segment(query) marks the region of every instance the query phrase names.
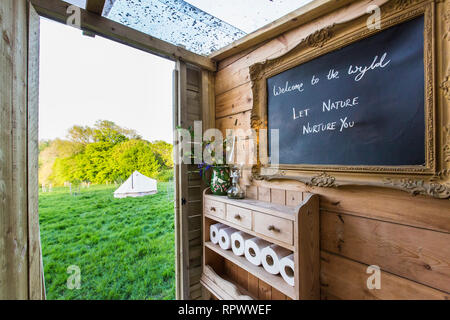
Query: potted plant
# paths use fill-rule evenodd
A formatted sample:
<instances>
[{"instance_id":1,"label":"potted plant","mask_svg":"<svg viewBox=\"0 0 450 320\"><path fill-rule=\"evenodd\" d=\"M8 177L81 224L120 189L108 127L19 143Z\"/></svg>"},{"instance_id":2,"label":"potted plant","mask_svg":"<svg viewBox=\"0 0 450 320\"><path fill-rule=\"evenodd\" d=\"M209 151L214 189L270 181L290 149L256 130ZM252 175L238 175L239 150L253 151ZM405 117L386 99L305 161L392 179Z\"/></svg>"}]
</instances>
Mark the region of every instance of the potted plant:
<instances>
[{"instance_id":1,"label":"potted plant","mask_svg":"<svg viewBox=\"0 0 450 320\"><path fill-rule=\"evenodd\" d=\"M225 164L223 160L225 157L222 155L217 155L214 147L214 145L221 142L209 141L203 142L205 152L209 155L209 161L205 161L205 159L203 159L202 163L198 165L199 172L202 177L209 186L213 194L218 195L227 195L227 192L231 185L230 176L230 171L228 165ZM223 153L228 150L229 146L227 146L227 138L222 141ZM208 182L207 176L207 172L211 169L211 177Z\"/></svg>"}]
</instances>

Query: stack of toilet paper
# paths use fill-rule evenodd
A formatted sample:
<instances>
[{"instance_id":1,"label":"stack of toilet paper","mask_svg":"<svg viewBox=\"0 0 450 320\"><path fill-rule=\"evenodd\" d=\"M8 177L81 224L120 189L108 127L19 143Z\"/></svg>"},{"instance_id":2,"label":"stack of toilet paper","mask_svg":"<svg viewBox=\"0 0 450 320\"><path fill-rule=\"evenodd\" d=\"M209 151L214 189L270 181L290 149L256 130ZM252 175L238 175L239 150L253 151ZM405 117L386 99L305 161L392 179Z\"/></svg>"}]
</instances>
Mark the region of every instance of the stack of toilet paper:
<instances>
[{"instance_id":1,"label":"stack of toilet paper","mask_svg":"<svg viewBox=\"0 0 450 320\"><path fill-rule=\"evenodd\" d=\"M212 243L219 244L222 249L227 250L232 249L233 253L238 256L244 256L251 263L257 266L262 265L267 272L275 275L280 274L289 285L294 286L294 256L291 251L280 246L268 242L264 240L250 235L223 224L218 223L210 226L210 238Z\"/></svg>"}]
</instances>

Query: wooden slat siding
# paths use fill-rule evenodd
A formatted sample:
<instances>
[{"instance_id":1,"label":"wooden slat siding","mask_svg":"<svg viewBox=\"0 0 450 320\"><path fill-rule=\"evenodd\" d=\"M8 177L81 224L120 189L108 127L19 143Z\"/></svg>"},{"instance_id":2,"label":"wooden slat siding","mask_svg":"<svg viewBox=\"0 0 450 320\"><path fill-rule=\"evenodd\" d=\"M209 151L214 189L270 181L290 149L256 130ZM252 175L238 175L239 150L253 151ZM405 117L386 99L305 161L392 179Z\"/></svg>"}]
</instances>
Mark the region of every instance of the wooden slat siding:
<instances>
[{"instance_id":1,"label":"wooden slat siding","mask_svg":"<svg viewBox=\"0 0 450 320\"><path fill-rule=\"evenodd\" d=\"M262 62L268 59L272 59L284 54L293 48L304 39L311 34L329 24L331 22L346 21L352 17L356 17L365 14L367 6L371 4L380 5L388 0L363 0L341 9L327 17L323 17L307 23L301 27L292 30L276 37L268 42L264 45L257 48L244 57L241 58L216 73L216 96L245 83L250 81L249 72L249 67L258 62Z\"/></svg>"},{"instance_id":2,"label":"wooden slat siding","mask_svg":"<svg viewBox=\"0 0 450 320\"><path fill-rule=\"evenodd\" d=\"M237 282L239 285L240 286L246 290L248 290L248 272L242 268L237 267Z\"/></svg>"},{"instance_id":3,"label":"wooden slat siding","mask_svg":"<svg viewBox=\"0 0 450 320\"><path fill-rule=\"evenodd\" d=\"M0 268L0 299L25 299L29 298L28 257L27 176L27 76L27 4L25 0L1 0L0 5L0 25L2 30L0 60L0 88L1 92L0 119Z\"/></svg>"},{"instance_id":4,"label":"wooden slat siding","mask_svg":"<svg viewBox=\"0 0 450 320\"><path fill-rule=\"evenodd\" d=\"M259 284L258 282L259 289L258 293L259 291L258 298L261 300L271 300L272 298L272 287L263 281L259 279Z\"/></svg>"},{"instance_id":5,"label":"wooden slat siding","mask_svg":"<svg viewBox=\"0 0 450 320\"><path fill-rule=\"evenodd\" d=\"M450 299L449 294L418 283L381 270L381 289L373 289L371 290L367 288L367 280L371 274L366 273L368 265L364 264L321 251L321 288L325 296L328 293L341 299L378 299L385 300L400 299L409 300L422 299L426 300L433 299L446 300Z\"/></svg>"},{"instance_id":6,"label":"wooden slat siding","mask_svg":"<svg viewBox=\"0 0 450 320\"><path fill-rule=\"evenodd\" d=\"M216 67L215 63L212 59L202 56L178 46L148 35L144 33L126 26L94 13L81 9L82 23L82 29L104 37L117 42L175 61L179 59L210 71L215 71ZM67 8L71 5L63 1L57 0L31 0L39 14L46 17L60 22L65 23L67 18Z\"/></svg>"},{"instance_id":7,"label":"wooden slat siding","mask_svg":"<svg viewBox=\"0 0 450 320\"><path fill-rule=\"evenodd\" d=\"M432 231L375 220L336 213L322 212L321 217L321 249L328 251L371 265L377 265L384 270L450 293L450 234Z\"/></svg>"},{"instance_id":8,"label":"wooden slat siding","mask_svg":"<svg viewBox=\"0 0 450 320\"><path fill-rule=\"evenodd\" d=\"M251 274L249 272L248 274L248 290L254 297L258 297L259 291L259 279Z\"/></svg>"},{"instance_id":9,"label":"wooden slat siding","mask_svg":"<svg viewBox=\"0 0 450 320\"><path fill-rule=\"evenodd\" d=\"M38 175L38 152L39 148L38 135L38 129L39 91L39 45L40 17L31 5L28 3L29 22L28 25L29 30L28 35L28 126L28 218L28 238L29 256L28 260L29 266L29 298L33 300L39 300L44 298L43 294L43 277L42 262L39 226L38 201L39 194Z\"/></svg>"},{"instance_id":10,"label":"wooden slat siding","mask_svg":"<svg viewBox=\"0 0 450 320\"><path fill-rule=\"evenodd\" d=\"M271 292L271 299L274 300L286 300L286 295L285 295L279 291L272 287Z\"/></svg>"},{"instance_id":11,"label":"wooden slat siding","mask_svg":"<svg viewBox=\"0 0 450 320\"><path fill-rule=\"evenodd\" d=\"M217 129L221 130L223 135L225 136L226 134L226 130L229 129L235 129L233 130L242 129L249 129L250 127L250 120L251 112L249 111L245 111L247 112L240 113L222 118L218 119L216 119L216 125Z\"/></svg>"},{"instance_id":12,"label":"wooden slat siding","mask_svg":"<svg viewBox=\"0 0 450 320\"><path fill-rule=\"evenodd\" d=\"M232 89L216 97L216 118L220 118L239 113L247 111L252 109L253 103L253 97L250 83L248 81L247 83Z\"/></svg>"},{"instance_id":13,"label":"wooden slat siding","mask_svg":"<svg viewBox=\"0 0 450 320\"><path fill-rule=\"evenodd\" d=\"M435 199L425 196L414 196L402 191L383 188L367 187L326 188L308 187L299 182L293 181L284 181L262 182L254 181L253 184L259 187L272 188L314 193L320 195L320 202L321 210L344 213L397 223L410 226L449 233L450 233L450 201Z\"/></svg>"}]
</instances>

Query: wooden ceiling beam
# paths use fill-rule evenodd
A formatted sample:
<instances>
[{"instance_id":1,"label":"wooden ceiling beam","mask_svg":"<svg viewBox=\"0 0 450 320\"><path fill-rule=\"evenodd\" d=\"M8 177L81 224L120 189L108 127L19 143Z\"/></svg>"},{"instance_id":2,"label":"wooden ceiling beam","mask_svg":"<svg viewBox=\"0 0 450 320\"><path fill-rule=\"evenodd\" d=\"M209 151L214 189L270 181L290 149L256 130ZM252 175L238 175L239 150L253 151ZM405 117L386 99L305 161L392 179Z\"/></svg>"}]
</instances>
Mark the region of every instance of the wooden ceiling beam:
<instances>
[{"instance_id":1,"label":"wooden ceiling beam","mask_svg":"<svg viewBox=\"0 0 450 320\"><path fill-rule=\"evenodd\" d=\"M81 16L81 29L109 39L174 61L179 59L209 71L216 71L216 64L212 59L195 53L157 38L151 36L111 20L102 16L80 8ZM72 5L60 0L30 0L36 10L40 15L66 24L68 17L67 9Z\"/></svg>"},{"instance_id":2,"label":"wooden ceiling beam","mask_svg":"<svg viewBox=\"0 0 450 320\"><path fill-rule=\"evenodd\" d=\"M101 15L102 15L106 0L87 0L86 5L86 9L87 11Z\"/></svg>"},{"instance_id":3,"label":"wooden ceiling beam","mask_svg":"<svg viewBox=\"0 0 450 320\"><path fill-rule=\"evenodd\" d=\"M309 3L271 23L224 47L210 54L209 57L215 61L219 61L262 43L300 26L319 17L355 2L355 0L316 0Z\"/></svg>"}]
</instances>

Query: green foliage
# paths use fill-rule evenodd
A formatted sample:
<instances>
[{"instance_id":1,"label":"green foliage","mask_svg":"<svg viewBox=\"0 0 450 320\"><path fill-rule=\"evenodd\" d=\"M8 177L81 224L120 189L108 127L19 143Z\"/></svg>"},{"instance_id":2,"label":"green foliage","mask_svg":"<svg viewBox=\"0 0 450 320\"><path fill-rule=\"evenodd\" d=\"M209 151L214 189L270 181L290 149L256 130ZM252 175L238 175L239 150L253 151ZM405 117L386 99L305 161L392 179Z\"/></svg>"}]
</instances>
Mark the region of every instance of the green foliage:
<instances>
[{"instance_id":1,"label":"green foliage","mask_svg":"<svg viewBox=\"0 0 450 320\"><path fill-rule=\"evenodd\" d=\"M159 176L167 182L170 172L162 176L160 172L172 168L173 164L172 154L173 146L163 141L157 141L153 143L143 140L134 130L122 128L110 121L102 120L97 122L93 128L86 126L74 126L68 130L68 140L57 139L53 141L42 141L40 148L40 183L62 185L66 182L84 181L99 184L116 182L120 183L125 180L136 170L147 176L155 178Z\"/></svg>"},{"instance_id":2,"label":"green foliage","mask_svg":"<svg viewBox=\"0 0 450 320\"><path fill-rule=\"evenodd\" d=\"M113 194L116 186L106 186L100 185L82 189L78 196L71 196L67 188L57 187L50 193L41 193L39 197L39 210L47 299L175 299L175 266L173 208L173 194L167 194L169 183L158 183L158 194L139 198L114 199ZM81 289L69 290L66 285L68 277L67 268L72 265L79 266L81 273Z\"/></svg>"},{"instance_id":3,"label":"green foliage","mask_svg":"<svg viewBox=\"0 0 450 320\"><path fill-rule=\"evenodd\" d=\"M156 178L158 181L163 182L167 182L173 180L174 176L174 174L173 169L164 169L159 172Z\"/></svg>"},{"instance_id":4,"label":"green foliage","mask_svg":"<svg viewBox=\"0 0 450 320\"><path fill-rule=\"evenodd\" d=\"M109 168L112 168L111 178L115 181L119 179L125 179L131 175L136 170L149 177L156 178L161 166L157 160L152 146L149 142L141 140L130 140L117 145L113 148L111 157L110 159Z\"/></svg>"}]
</instances>

